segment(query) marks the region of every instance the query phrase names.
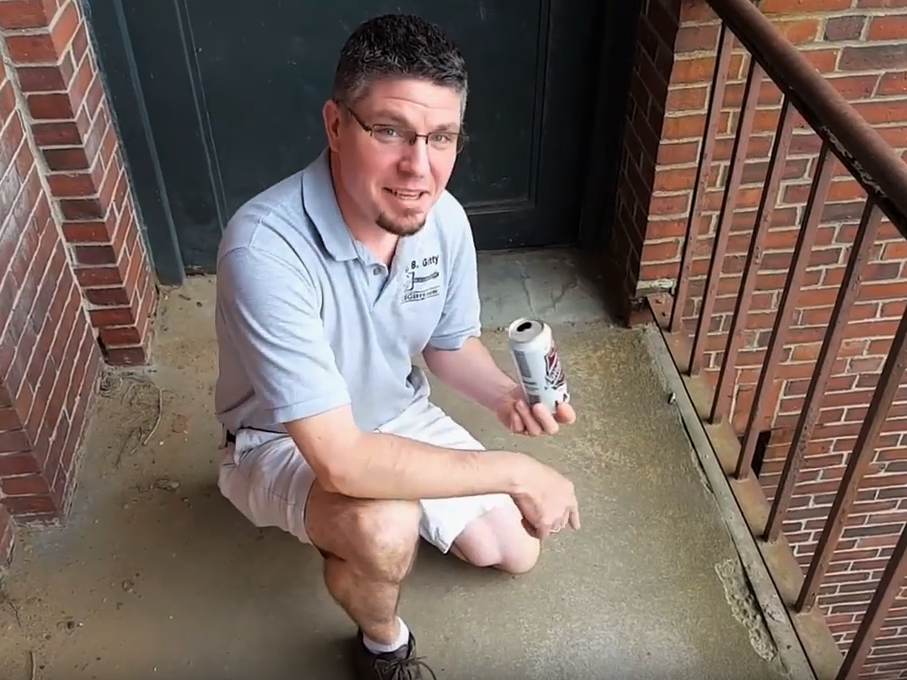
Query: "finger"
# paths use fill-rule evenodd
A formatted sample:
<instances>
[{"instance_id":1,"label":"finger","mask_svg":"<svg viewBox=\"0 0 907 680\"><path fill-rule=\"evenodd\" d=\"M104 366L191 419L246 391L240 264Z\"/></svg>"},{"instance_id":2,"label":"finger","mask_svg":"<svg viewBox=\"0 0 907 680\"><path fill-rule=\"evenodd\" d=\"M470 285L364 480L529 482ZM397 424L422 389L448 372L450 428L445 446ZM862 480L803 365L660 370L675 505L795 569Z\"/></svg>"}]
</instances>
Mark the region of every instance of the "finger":
<instances>
[{"instance_id":1,"label":"finger","mask_svg":"<svg viewBox=\"0 0 907 680\"><path fill-rule=\"evenodd\" d=\"M524 432L524 424L522 419L516 411L512 411L510 417L510 427L511 431L518 434Z\"/></svg>"},{"instance_id":2,"label":"finger","mask_svg":"<svg viewBox=\"0 0 907 680\"><path fill-rule=\"evenodd\" d=\"M522 524L527 533L534 538L540 541L547 537L548 533L544 527L539 527L535 526L525 519L523 519Z\"/></svg>"},{"instance_id":3,"label":"finger","mask_svg":"<svg viewBox=\"0 0 907 680\"><path fill-rule=\"evenodd\" d=\"M534 417L532 412L527 404L523 400L519 400L516 405L516 409L521 418L526 430L529 435L534 437L539 436L542 432L542 428Z\"/></svg>"},{"instance_id":4,"label":"finger","mask_svg":"<svg viewBox=\"0 0 907 680\"><path fill-rule=\"evenodd\" d=\"M553 525L551 531L552 535L558 533L567 527L570 523L570 512L568 509Z\"/></svg>"},{"instance_id":5,"label":"finger","mask_svg":"<svg viewBox=\"0 0 907 680\"><path fill-rule=\"evenodd\" d=\"M558 423L551 411L542 403L534 404L532 411L533 415L540 426L547 434L552 435L557 433L559 429Z\"/></svg>"},{"instance_id":6,"label":"finger","mask_svg":"<svg viewBox=\"0 0 907 680\"><path fill-rule=\"evenodd\" d=\"M558 403L556 408L555 417L558 422L565 424L573 424L576 420L576 413L572 406L568 403Z\"/></svg>"},{"instance_id":7,"label":"finger","mask_svg":"<svg viewBox=\"0 0 907 680\"><path fill-rule=\"evenodd\" d=\"M569 523L571 527L575 530L580 530L580 520L578 510L577 508L572 508L569 514Z\"/></svg>"}]
</instances>

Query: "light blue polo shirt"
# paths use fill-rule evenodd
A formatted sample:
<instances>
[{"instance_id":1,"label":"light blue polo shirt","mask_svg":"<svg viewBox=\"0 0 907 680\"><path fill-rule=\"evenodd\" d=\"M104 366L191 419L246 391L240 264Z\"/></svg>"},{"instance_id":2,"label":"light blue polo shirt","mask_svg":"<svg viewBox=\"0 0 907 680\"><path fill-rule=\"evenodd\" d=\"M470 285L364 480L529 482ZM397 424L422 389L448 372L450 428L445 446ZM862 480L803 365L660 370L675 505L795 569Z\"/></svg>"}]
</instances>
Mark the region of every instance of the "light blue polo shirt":
<instances>
[{"instance_id":1,"label":"light blue polo shirt","mask_svg":"<svg viewBox=\"0 0 907 680\"><path fill-rule=\"evenodd\" d=\"M467 215L457 200L447 192L440 197L419 234L401 239L390 270L350 236L335 199L326 150L308 167L262 192L241 207L228 223L219 248L217 263L216 327L219 353L215 405L217 417L230 432L248 427L284 432L283 423L349 404L359 429L367 432L393 419L416 400L430 393L425 374L411 362L428 344L441 349L458 349L468 337L480 334L480 305L478 296L475 247Z\"/></svg>"}]
</instances>

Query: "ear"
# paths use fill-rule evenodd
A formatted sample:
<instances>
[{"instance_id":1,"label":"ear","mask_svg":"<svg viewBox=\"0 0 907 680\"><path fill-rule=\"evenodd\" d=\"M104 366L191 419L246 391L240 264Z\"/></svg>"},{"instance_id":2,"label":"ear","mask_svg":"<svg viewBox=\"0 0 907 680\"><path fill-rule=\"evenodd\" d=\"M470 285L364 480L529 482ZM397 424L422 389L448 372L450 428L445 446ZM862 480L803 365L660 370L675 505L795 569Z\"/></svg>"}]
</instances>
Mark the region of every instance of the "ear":
<instances>
[{"instance_id":1,"label":"ear","mask_svg":"<svg viewBox=\"0 0 907 680\"><path fill-rule=\"evenodd\" d=\"M341 119L339 107L335 101L330 99L325 102L323 109L323 117L328 144L329 148L335 152L339 152Z\"/></svg>"}]
</instances>

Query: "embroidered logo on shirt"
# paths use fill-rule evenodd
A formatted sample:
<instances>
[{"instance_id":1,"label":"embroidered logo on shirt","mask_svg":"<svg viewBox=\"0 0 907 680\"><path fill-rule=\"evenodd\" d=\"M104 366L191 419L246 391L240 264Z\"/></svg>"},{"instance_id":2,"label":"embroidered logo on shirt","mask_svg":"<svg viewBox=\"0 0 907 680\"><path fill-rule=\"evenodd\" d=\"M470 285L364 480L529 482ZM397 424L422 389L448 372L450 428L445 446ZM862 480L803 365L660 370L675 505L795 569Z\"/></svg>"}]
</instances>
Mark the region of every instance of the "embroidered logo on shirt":
<instances>
[{"instance_id":1,"label":"embroidered logo on shirt","mask_svg":"<svg viewBox=\"0 0 907 680\"><path fill-rule=\"evenodd\" d=\"M416 302L440 296L440 272L438 271L439 255L433 255L417 260L412 260L407 267L406 274L406 280L402 303Z\"/></svg>"}]
</instances>

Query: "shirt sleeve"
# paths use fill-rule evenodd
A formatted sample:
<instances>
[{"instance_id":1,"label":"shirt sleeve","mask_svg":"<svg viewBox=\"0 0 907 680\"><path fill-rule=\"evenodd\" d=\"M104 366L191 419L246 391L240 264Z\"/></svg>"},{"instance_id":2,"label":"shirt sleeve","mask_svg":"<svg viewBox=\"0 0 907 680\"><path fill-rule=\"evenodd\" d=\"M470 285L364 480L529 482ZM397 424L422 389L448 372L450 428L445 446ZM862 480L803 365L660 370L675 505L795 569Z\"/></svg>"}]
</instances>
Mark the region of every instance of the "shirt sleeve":
<instances>
[{"instance_id":1,"label":"shirt sleeve","mask_svg":"<svg viewBox=\"0 0 907 680\"><path fill-rule=\"evenodd\" d=\"M228 337L262 405L276 421L284 423L318 414L350 402L350 396L323 328L318 291L307 272L267 253L243 246L228 252L219 260L217 275L217 311L223 331Z\"/></svg>"},{"instance_id":2,"label":"shirt sleeve","mask_svg":"<svg viewBox=\"0 0 907 680\"><path fill-rule=\"evenodd\" d=\"M447 292L441 318L429 342L432 347L443 350L455 350L460 348L468 338L481 336L481 313L477 274L477 256L472 232L465 212L458 204L455 218L459 224L450 224L444 225L455 234L449 267Z\"/></svg>"}]
</instances>

